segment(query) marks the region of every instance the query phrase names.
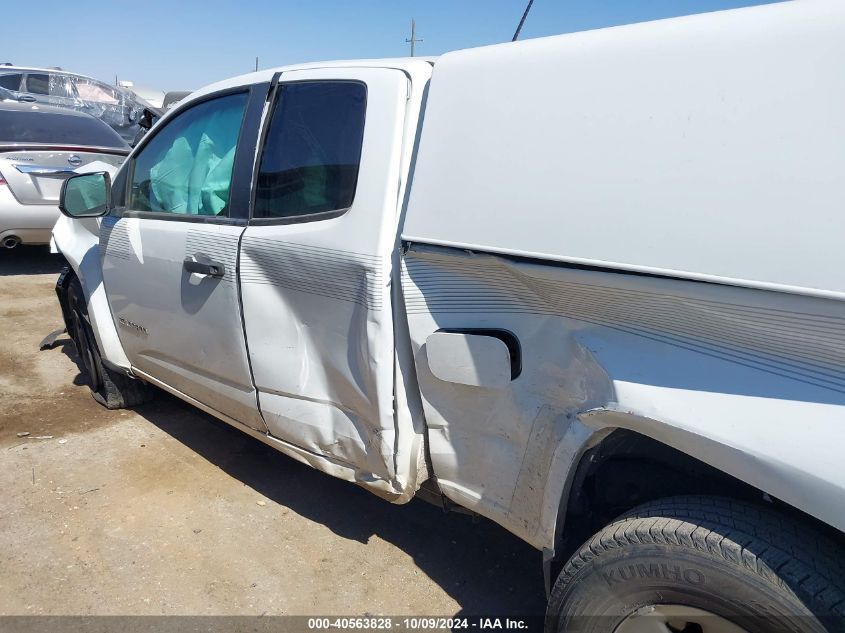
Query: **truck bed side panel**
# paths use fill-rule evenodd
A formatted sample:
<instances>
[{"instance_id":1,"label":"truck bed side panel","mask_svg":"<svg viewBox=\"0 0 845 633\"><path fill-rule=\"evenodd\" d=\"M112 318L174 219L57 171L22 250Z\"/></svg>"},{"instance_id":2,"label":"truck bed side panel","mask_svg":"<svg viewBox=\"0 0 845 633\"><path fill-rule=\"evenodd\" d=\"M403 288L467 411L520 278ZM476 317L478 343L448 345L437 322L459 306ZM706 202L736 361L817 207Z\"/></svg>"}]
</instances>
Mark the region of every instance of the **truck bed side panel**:
<instances>
[{"instance_id":1,"label":"truck bed side panel","mask_svg":"<svg viewBox=\"0 0 845 633\"><path fill-rule=\"evenodd\" d=\"M840 528L845 528L845 486L840 455L845 436L845 304L839 301L689 281L539 264L453 249L413 246L404 259L403 287L428 428L434 474L448 497L497 521L538 547L552 546L557 509L570 470L583 450L607 428L627 427L671 445ZM509 331L519 340L521 371L504 389L442 381L432 373L427 346L428 337L438 330L473 331Z\"/></svg>"}]
</instances>

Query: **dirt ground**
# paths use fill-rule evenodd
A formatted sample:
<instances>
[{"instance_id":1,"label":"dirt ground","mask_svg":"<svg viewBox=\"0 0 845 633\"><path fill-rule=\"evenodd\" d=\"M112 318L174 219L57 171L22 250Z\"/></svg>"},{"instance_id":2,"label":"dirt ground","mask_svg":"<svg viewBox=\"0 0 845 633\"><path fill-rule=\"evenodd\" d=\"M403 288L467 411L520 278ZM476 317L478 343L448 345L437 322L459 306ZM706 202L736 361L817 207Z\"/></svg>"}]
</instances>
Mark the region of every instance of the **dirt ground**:
<instances>
[{"instance_id":1,"label":"dirt ground","mask_svg":"<svg viewBox=\"0 0 845 633\"><path fill-rule=\"evenodd\" d=\"M545 609L539 553L491 522L443 512L419 500L396 507L355 486L318 473L165 394L134 411L108 411L92 400L76 365L73 344L63 335L52 350L38 351L39 340L62 324L53 288L62 261L41 249L19 248L0 255L0 615L203 614L226 615L281 614L315 614L535 615Z\"/></svg>"}]
</instances>

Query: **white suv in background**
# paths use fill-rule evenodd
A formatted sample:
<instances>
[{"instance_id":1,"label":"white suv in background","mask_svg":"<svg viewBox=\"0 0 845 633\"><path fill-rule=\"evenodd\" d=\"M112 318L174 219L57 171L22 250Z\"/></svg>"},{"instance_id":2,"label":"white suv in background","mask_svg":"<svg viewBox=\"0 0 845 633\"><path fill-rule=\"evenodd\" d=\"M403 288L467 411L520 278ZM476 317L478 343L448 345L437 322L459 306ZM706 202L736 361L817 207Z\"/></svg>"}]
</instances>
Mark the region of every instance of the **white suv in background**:
<instances>
[{"instance_id":1,"label":"white suv in background","mask_svg":"<svg viewBox=\"0 0 845 633\"><path fill-rule=\"evenodd\" d=\"M101 119L118 133L128 144L134 140L138 132L138 123L145 107L152 106L130 91L112 86L92 78L59 70L9 66L0 66L0 87L10 91L17 100L24 102L33 102L81 111Z\"/></svg>"}]
</instances>

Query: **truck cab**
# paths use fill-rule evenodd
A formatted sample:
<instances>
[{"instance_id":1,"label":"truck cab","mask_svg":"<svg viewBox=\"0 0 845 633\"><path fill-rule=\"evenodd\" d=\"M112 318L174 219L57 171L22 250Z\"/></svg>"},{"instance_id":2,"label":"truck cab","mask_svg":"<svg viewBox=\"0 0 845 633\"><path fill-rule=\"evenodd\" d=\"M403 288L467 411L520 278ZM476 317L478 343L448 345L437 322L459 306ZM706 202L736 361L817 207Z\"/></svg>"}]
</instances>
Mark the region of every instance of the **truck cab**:
<instances>
[{"instance_id":1,"label":"truck cab","mask_svg":"<svg viewBox=\"0 0 845 633\"><path fill-rule=\"evenodd\" d=\"M402 408L398 420L393 406L396 356L391 275L405 185L422 96L433 66L422 60L383 61L269 71L216 84L196 94L165 117L145 139L113 181L110 209L96 230L104 307L112 317L118 368L189 400L253 433L263 434L299 458L397 500L415 491L421 428Z\"/></svg>"}]
</instances>

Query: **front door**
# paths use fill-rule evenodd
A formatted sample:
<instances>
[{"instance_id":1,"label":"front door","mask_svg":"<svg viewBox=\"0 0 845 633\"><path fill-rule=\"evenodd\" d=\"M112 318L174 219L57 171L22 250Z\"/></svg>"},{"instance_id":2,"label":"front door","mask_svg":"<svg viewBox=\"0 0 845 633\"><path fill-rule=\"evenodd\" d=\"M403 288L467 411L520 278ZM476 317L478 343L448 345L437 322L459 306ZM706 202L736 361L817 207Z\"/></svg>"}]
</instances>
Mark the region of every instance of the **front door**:
<instances>
[{"instance_id":1,"label":"front door","mask_svg":"<svg viewBox=\"0 0 845 633\"><path fill-rule=\"evenodd\" d=\"M128 166L126 205L103 220L100 239L104 284L123 348L134 370L218 412L258 430L267 430L257 409L240 312L237 273L238 246L246 223L255 139L267 85L211 96L188 106L153 132Z\"/></svg>"},{"instance_id":2,"label":"front door","mask_svg":"<svg viewBox=\"0 0 845 633\"><path fill-rule=\"evenodd\" d=\"M356 479L394 481L396 434L393 403L394 346L390 291L392 255L395 251L400 159L408 81L402 72L389 69L336 68L284 72L271 104L271 112L255 184L253 216L242 240L240 275L245 323L260 406L271 433L284 441L354 469Z\"/></svg>"}]
</instances>

